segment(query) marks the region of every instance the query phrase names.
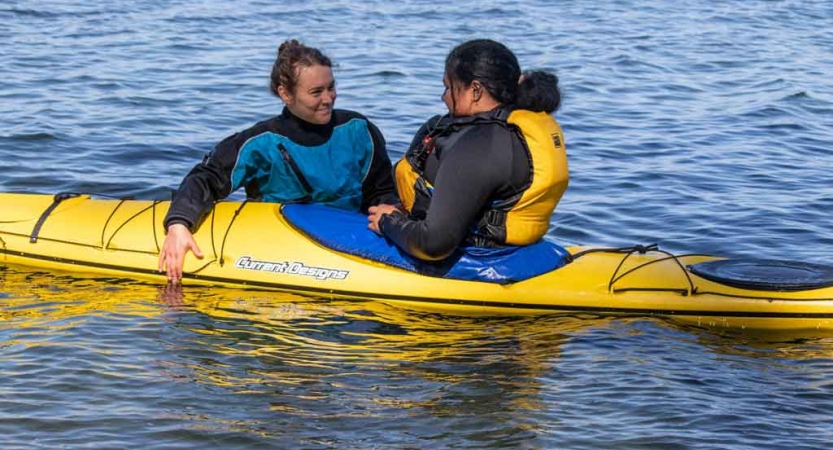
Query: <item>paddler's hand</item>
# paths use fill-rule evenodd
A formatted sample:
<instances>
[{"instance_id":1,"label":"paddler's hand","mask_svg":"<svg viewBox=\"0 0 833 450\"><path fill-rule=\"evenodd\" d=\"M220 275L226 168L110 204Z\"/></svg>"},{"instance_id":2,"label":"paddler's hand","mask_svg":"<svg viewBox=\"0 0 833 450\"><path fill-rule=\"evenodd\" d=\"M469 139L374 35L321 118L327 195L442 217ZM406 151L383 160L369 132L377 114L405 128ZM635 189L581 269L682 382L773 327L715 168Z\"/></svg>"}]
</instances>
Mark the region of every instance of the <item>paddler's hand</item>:
<instances>
[{"instance_id":1,"label":"paddler's hand","mask_svg":"<svg viewBox=\"0 0 833 450\"><path fill-rule=\"evenodd\" d=\"M178 283L181 281L183 264L184 258L188 251L192 251L197 258L202 259L203 255L195 241L189 229L184 224L171 224L168 228L167 236L160 253L158 270L159 272L166 271L169 282Z\"/></svg>"},{"instance_id":2,"label":"paddler's hand","mask_svg":"<svg viewBox=\"0 0 833 450\"><path fill-rule=\"evenodd\" d=\"M369 213L368 218L368 228L376 233L380 235L382 234L379 228L379 221L383 215L392 213L398 210L395 206L387 204L379 204L379 205L370 207L368 210Z\"/></svg>"}]
</instances>

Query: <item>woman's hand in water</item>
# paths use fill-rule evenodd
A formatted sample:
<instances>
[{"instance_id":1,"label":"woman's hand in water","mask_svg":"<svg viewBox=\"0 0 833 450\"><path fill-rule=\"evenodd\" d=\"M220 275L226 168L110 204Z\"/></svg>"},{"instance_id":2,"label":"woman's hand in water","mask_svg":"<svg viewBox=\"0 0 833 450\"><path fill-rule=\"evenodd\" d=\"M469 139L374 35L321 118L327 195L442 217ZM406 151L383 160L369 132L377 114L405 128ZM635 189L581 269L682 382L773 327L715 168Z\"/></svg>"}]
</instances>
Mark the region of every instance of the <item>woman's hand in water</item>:
<instances>
[{"instance_id":1,"label":"woman's hand in water","mask_svg":"<svg viewBox=\"0 0 833 450\"><path fill-rule=\"evenodd\" d=\"M188 227L183 224L171 224L168 228L167 236L160 253L158 269L161 272L166 271L169 282L178 283L181 281L184 258L188 251L192 251L197 258L202 259L203 255L195 241Z\"/></svg>"}]
</instances>

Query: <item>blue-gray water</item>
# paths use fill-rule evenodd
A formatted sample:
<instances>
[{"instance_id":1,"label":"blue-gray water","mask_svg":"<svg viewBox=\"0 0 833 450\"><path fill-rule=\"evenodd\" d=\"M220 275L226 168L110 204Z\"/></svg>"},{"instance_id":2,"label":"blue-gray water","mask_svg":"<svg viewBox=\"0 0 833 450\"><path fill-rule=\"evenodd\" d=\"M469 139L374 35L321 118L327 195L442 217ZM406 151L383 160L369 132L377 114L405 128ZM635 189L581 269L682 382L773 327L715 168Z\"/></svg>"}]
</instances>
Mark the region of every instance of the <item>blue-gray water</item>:
<instances>
[{"instance_id":1,"label":"blue-gray water","mask_svg":"<svg viewBox=\"0 0 833 450\"><path fill-rule=\"evenodd\" d=\"M523 68L543 68L559 74L565 102L557 115L567 140L572 183L554 216L551 237L565 244L621 245L657 242L667 250L833 263L833 3L826 1L582 1L460 2L150 0L146 1L4 0L0 5L0 191L35 192L79 191L164 199L192 165L221 138L278 112L282 105L266 91L277 44L290 37L324 49L338 65L339 107L360 110L383 129L393 159L401 155L421 121L444 110L440 100L443 59L452 46L474 36L500 39L516 52ZM407 312L375 303L333 302L284 294L186 288L181 301L158 293L157 287L127 280L81 278L0 266L0 448L220 448L391 449L418 448L817 449L833 447L833 338L828 336L738 335L681 327L654 319L559 317L470 319Z\"/></svg>"}]
</instances>

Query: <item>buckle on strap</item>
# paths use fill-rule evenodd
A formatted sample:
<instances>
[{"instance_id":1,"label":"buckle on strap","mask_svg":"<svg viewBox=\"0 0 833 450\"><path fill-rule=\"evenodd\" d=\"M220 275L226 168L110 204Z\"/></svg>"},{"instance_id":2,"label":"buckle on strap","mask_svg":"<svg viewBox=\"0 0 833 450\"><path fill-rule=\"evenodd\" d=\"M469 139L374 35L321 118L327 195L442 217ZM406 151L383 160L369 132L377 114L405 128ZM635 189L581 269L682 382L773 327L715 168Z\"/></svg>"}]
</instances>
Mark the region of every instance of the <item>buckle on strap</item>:
<instances>
[{"instance_id":1,"label":"buckle on strap","mask_svg":"<svg viewBox=\"0 0 833 450\"><path fill-rule=\"evenodd\" d=\"M484 219L487 224L493 226L501 227L505 225L507 213L505 211L494 209L489 209L484 215Z\"/></svg>"}]
</instances>

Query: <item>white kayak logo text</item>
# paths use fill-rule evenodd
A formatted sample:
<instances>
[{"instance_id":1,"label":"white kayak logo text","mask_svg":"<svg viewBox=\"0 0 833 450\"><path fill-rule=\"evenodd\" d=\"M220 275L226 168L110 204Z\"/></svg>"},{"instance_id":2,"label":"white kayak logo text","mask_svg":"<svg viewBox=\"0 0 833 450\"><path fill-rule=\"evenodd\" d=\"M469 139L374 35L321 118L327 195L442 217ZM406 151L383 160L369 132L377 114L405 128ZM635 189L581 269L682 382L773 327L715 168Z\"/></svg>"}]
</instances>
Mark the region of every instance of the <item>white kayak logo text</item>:
<instances>
[{"instance_id":1,"label":"white kayak logo text","mask_svg":"<svg viewBox=\"0 0 833 450\"><path fill-rule=\"evenodd\" d=\"M255 260L248 256L242 256L236 262L235 267L239 269L305 276L313 277L318 280L332 279L335 280L345 280L349 274L349 271L307 266L300 262L276 262Z\"/></svg>"}]
</instances>

